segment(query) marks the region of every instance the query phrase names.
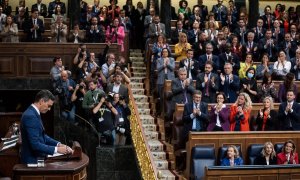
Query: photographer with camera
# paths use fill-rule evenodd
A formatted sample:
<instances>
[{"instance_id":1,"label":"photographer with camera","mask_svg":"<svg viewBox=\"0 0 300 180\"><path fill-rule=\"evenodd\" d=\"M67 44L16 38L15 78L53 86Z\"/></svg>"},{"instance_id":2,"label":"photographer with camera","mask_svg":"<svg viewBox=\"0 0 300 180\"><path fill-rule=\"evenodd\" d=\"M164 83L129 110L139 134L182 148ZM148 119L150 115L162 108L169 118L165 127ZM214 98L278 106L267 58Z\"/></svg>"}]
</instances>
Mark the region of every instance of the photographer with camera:
<instances>
[{"instance_id":1,"label":"photographer with camera","mask_svg":"<svg viewBox=\"0 0 300 180\"><path fill-rule=\"evenodd\" d=\"M83 117L85 117L85 115L84 111L82 107L82 104L84 96L86 93L86 85L83 79L80 79L78 84L76 86L71 97L71 101L74 103L75 107L75 113L80 116Z\"/></svg>"},{"instance_id":2,"label":"photographer with camera","mask_svg":"<svg viewBox=\"0 0 300 180\"><path fill-rule=\"evenodd\" d=\"M108 85L106 91L107 89L107 93L117 93L121 95L121 96L125 98L125 102L129 103L128 94L128 88L123 84L122 83L122 74L117 72L115 73L113 78L114 82L109 84Z\"/></svg>"},{"instance_id":3,"label":"photographer with camera","mask_svg":"<svg viewBox=\"0 0 300 180\"><path fill-rule=\"evenodd\" d=\"M54 94L57 95L58 95L61 114L62 118L69 121L73 123L75 123L75 106L71 100L71 96L72 96L76 83L71 79L69 77L68 71L64 70L61 72L61 76L59 80L57 81L56 86L54 90Z\"/></svg>"},{"instance_id":4,"label":"photographer with camera","mask_svg":"<svg viewBox=\"0 0 300 180\"><path fill-rule=\"evenodd\" d=\"M112 103L115 108L118 112L118 115L116 119L116 134L115 145L125 145L127 137L131 136L130 135L130 123L127 117L131 115L131 112L125 101L124 97L121 96L117 93L116 92L113 96L113 101Z\"/></svg>"},{"instance_id":5,"label":"photographer with camera","mask_svg":"<svg viewBox=\"0 0 300 180\"><path fill-rule=\"evenodd\" d=\"M115 126L115 118L118 117L118 112L111 103L111 98L113 97L107 96L105 95L107 94L101 94L97 97L99 101L92 110L93 114L93 122L96 127L97 131L102 135L104 135L106 139L106 143L109 145L114 145L116 135Z\"/></svg>"}]
</instances>

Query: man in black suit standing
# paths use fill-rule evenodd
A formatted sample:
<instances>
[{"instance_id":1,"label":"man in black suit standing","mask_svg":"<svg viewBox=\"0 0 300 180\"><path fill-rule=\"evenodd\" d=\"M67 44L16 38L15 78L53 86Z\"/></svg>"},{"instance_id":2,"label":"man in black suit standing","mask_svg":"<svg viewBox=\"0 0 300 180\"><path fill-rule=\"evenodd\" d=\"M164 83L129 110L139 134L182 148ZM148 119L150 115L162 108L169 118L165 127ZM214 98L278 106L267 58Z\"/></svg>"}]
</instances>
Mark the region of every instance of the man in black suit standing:
<instances>
[{"instance_id":1,"label":"man in black suit standing","mask_svg":"<svg viewBox=\"0 0 300 180\"><path fill-rule=\"evenodd\" d=\"M38 9L39 15L39 16L43 16L45 19L47 15L47 6L41 2L43 1L41 0L37 0L37 3L32 5L31 9Z\"/></svg>"},{"instance_id":2,"label":"man in black suit standing","mask_svg":"<svg viewBox=\"0 0 300 180\"><path fill-rule=\"evenodd\" d=\"M282 129L283 130L292 130L290 131L296 130L300 130L300 106L295 100L295 95L293 91L294 90L288 90L287 93L286 98L287 96L287 102L284 102L280 104L279 109L278 118L281 122L280 126Z\"/></svg>"},{"instance_id":3,"label":"man in black suit standing","mask_svg":"<svg viewBox=\"0 0 300 180\"><path fill-rule=\"evenodd\" d=\"M198 60L197 62L194 58L193 60L194 54L194 53L193 49L188 49L187 52L187 58L180 61L179 66L181 68L185 68L187 71L187 78L191 79L192 80L196 80L197 76L199 72L199 67Z\"/></svg>"},{"instance_id":4,"label":"man in black suit standing","mask_svg":"<svg viewBox=\"0 0 300 180\"><path fill-rule=\"evenodd\" d=\"M179 39L179 33L182 33L180 32L187 34L187 30L183 29L183 22L180 20L178 20L176 24L178 26L174 29L172 29L171 34L171 40L172 44L174 44L178 43Z\"/></svg>"},{"instance_id":5,"label":"man in black suit standing","mask_svg":"<svg viewBox=\"0 0 300 180\"><path fill-rule=\"evenodd\" d=\"M233 74L238 75L238 72L240 68L240 60L239 56L235 53L231 52L232 47L230 43L226 43L225 48L225 52L219 55L219 60L220 68L222 72L223 73L224 73L224 69L222 69L226 63L230 63L232 65L233 69Z\"/></svg>"},{"instance_id":6,"label":"man in black suit standing","mask_svg":"<svg viewBox=\"0 0 300 180\"><path fill-rule=\"evenodd\" d=\"M182 131L180 145L183 146L188 139L189 130L190 131L205 131L207 127L208 119L208 107L206 103L202 102L201 101L202 94L201 91L197 90L193 92L193 102L185 104L183 114L183 118L182 118L184 125L184 127Z\"/></svg>"},{"instance_id":7,"label":"man in black suit standing","mask_svg":"<svg viewBox=\"0 0 300 180\"><path fill-rule=\"evenodd\" d=\"M32 9L31 12L31 18L30 18L25 22L24 27L24 32L27 33L27 41L30 42L42 42L42 33L44 33L44 26L42 20L38 18L39 13L38 9Z\"/></svg>"}]
</instances>

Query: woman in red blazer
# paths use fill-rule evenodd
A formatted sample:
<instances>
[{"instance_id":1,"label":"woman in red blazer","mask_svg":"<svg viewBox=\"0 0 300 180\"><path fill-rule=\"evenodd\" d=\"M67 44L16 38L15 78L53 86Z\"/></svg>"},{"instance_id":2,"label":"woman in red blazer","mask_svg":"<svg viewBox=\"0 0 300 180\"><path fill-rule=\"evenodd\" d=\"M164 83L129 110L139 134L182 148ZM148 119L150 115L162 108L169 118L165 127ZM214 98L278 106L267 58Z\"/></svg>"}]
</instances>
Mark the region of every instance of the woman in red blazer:
<instances>
[{"instance_id":1,"label":"woman in red blazer","mask_svg":"<svg viewBox=\"0 0 300 180\"><path fill-rule=\"evenodd\" d=\"M291 140L289 140L285 142L281 153L277 154L277 164L299 164L298 154L296 152L296 148L295 143Z\"/></svg>"},{"instance_id":2,"label":"woman in red blazer","mask_svg":"<svg viewBox=\"0 0 300 180\"><path fill-rule=\"evenodd\" d=\"M249 120L251 112L252 106L252 102L248 94L246 93L240 93L238 97L236 102L230 107L230 130L233 131L248 131L250 130L249 125Z\"/></svg>"}]
</instances>

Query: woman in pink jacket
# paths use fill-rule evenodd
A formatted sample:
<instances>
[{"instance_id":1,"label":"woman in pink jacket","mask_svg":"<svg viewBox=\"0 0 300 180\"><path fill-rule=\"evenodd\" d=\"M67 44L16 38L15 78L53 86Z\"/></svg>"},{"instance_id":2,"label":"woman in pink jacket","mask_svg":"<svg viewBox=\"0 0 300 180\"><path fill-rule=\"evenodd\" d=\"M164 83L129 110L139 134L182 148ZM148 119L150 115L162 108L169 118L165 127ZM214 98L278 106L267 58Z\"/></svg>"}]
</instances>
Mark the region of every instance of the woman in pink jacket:
<instances>
[{"instance_id":1,"label":"woman in pink jacket","mask_svg":"<svg viewBox=\"0 0 300 180\"><path fill-rule=\"evenodd\" d=\"M117 44L121 45L121 52L125 51L124 50L124 42L125 34L124 27L119 25L119 20L116 18L115 18L112 25L107 27L106 34L106 42L113 43L119 43Z\"/></svg>"}]
</instances>

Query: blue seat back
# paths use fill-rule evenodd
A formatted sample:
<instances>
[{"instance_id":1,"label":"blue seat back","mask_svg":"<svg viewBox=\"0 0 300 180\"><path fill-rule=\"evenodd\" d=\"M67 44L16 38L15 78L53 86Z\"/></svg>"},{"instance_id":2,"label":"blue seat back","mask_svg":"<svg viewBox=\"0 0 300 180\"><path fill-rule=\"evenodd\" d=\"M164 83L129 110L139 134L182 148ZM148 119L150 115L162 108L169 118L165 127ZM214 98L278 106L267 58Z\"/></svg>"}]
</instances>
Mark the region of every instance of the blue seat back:
<instances>
[{"instance_id":1,"label":"blue seat back","mask_svg":"<svg viewBox=\"0 0 300 180\"><path fill-rule=\"evenodd\" d=\"M253 144L249 146L248 149L248 164L250 165L254 165L255 163L256 156L257 157L261 155L261 152L264 146L263 144Z\"/></svg>"},{"instance_id":2,"label":"blue seat back","mask_svg":"<svg viewBox=\"0 0 300 180\"><path fill-rule=\"evenodd\" d=\"M276 153L277 154L283 151L282 150L282 149L284 145L284 143L278 143L274 145L274 149Z\"/></svg>"}]
</instances>

